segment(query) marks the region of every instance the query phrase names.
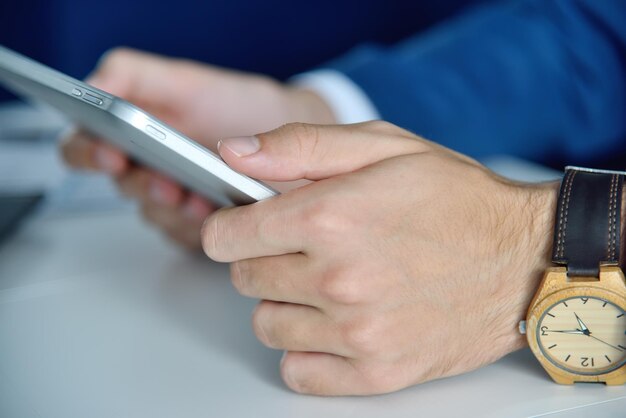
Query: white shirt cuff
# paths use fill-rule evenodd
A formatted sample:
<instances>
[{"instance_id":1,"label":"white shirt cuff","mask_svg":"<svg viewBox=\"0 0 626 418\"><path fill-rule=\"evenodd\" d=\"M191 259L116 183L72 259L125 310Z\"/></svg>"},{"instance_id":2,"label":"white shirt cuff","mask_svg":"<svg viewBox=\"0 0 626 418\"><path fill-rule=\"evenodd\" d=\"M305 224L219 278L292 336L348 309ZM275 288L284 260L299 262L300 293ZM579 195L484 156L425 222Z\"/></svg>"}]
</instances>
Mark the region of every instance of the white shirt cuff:
<instances>
[{"instance_id":1,"label":"white shirt cuff","mask_svg":"<svg viewBox=\"0 0 626 418\"><path fill-rule=\"evenodd\" d=\"M290 79L291 83L297 86L311 90L318 94L329 106L339 124L344 124L357 123L372 120L380 119L380 115L374 105L362 89L348 77L338 71L330 70L316 70L298 75Z\"/></svg>"}]
</instances>

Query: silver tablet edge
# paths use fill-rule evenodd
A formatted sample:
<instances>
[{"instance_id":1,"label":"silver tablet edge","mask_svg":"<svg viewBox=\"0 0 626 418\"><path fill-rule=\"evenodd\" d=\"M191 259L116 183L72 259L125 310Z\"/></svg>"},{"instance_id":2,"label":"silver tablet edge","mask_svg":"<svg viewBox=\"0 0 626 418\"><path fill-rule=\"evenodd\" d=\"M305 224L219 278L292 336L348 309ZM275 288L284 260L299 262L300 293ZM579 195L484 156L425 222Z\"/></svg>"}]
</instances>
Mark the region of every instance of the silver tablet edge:
<instances>
[{"instance_id":1,"label":"silver tablet edge","mask_svg":"<svg viewBox=\"0 0 626 418\"><path fill-rule=\"evenodd\" d=\"M218 156L185 136L181 133L165 125L157 119L152 117L141 109L122 99L114 98L108 110L112 115L149 135L154 139L159 141L173 151L178 153L193 163L206 169L212 174L256 200L262 200L279 194L278 192L266 185L237 172L230 167Z\"/></svg>"},{"instance_id":2,"label":"silver tablet edge","mask_svg":"<svg viewBox=\"0 0 626 418\"><path fill-rule=\"evenodd\" d=\"M71 91L61 85L60 81L67 83L72 86L86 91L95 93L103 97L103 103L99 108L159 141L173 151L178 153L194 164L207 170L210 174L215 176L245 194L258 201L281 194L279 192L268 186L233 170L217 155L147 113L141 109L126 101L38 62L0 45L0 60L4 54L8 58L2 61L8 64L8 70L26 77L28 72L36 70L46 83L63 93L72 96ZM165 138L159 137L158 132L164 133ZM156 128L155 132L149 127Z\"/></svg>"}]
</instances>

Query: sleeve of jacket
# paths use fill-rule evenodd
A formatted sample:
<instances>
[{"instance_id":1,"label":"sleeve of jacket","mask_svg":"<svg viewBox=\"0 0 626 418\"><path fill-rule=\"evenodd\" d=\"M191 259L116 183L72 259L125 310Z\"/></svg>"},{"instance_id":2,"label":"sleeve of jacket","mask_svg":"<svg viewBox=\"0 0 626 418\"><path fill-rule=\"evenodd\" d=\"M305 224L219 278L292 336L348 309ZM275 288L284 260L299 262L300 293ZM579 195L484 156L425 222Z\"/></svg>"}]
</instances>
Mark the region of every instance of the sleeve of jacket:
<instances>
[{"instance_id":1,"label":"sleeve of jacket","mask_svg":"<svg viewBox=\"0 0 626 418\"><path fill-rule=\"evenodd\" d=\"M505 152L542 161L556 155L576 160L591 158L621 148L626 136L626 0L526 0L484 6L390 48L369 45L357 48L328 66L341 71L364 90L384 119L476 158Z\"/></svg>"}]
</instances>

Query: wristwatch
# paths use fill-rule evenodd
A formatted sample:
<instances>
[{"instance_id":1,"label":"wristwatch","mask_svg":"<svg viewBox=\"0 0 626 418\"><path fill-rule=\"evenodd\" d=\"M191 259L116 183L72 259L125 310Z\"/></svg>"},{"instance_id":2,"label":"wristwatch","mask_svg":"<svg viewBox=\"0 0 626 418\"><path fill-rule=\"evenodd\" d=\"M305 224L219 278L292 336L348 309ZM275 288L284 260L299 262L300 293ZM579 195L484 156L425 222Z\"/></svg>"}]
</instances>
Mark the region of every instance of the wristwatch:
<instances>
[{"instance_id":1,"label":"wristwatch","mask_svg":"<svg viewBox=\"0 0 626 418\"><path fill-rule=\"evenodd\" d=\"M552 261L556 266L548 268L529 307L526 319L520 323L520 332L525 333L532 352L555 382L562 384L572 384L576 382L603 382L609 385L620 385L626 382L626 287L624 275L619 265L620 253L620 227L622 187L626 172L622 172L574 167L567 167L560 188L555 225Z\"/></svg>"}]
</instances>

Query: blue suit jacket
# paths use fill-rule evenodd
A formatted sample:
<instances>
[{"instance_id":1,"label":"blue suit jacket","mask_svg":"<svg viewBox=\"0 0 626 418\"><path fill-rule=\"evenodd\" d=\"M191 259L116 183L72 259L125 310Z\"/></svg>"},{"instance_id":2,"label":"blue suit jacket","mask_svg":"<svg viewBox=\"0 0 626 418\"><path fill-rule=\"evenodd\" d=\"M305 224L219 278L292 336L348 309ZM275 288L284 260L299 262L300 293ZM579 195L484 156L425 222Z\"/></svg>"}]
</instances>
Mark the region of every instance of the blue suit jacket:
<instances>
[{"instance_id":1,"label":"blue suit jacket","mask_svg":"<svg viewBox=\"0 0 626 418\"><path fill-rule=\"evenodd\" d=\"M97 2L80 0L0 0L0 43L10 47L76 77L83 77L93 68L101 54L110 48L123 45L167 55L180 56L231 68L264 73L282 79L309 69L344 53L354 46L366 41L393 44L459 11L468 5L489 0L448 0L426 1L404 0L318 0L314 1L252 0L208 1L186 0L110 0Z\"/></svg>"},{"instance_id":2,"label":"blue suit jacket","mask_svg":"<svg viewBox=\"0 0 626 418\"><path fill-rule=\"evenodd\" d=\"M391 48L367 46L357 49L330 65L343 72L364 89L385 119L452 148L476 157L505 153L543 161L558 159L581 163L626 151L626 0L527 0L486 5Z\"/></svg>"}]
</instances>

